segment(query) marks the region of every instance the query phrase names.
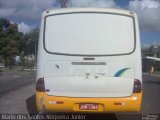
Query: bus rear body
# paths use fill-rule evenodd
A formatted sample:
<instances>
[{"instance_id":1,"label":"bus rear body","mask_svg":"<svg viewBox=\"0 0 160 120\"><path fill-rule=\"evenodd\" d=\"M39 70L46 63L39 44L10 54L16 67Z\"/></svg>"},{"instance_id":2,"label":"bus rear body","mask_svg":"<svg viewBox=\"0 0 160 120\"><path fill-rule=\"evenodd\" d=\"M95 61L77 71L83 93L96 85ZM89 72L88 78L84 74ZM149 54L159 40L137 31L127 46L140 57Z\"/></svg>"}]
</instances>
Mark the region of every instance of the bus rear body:
<instances>
[{"instance_id":1,"label":"bus rear body","mask_svg":"<svg viewBox=\"0 0 160 120\"><path fill-rule=\"evenodd\" d=\"M42 16L38 50L37 74L36 89L36 102L38 111L44 110L49 112L53 111L54 112L135 112L139 111L141 106L142 92L141 54L138 22L136 14L133 12L123 10L96 8L73 8L71 9L58 9L45 11Z\"/></svg>"}]
</instances>

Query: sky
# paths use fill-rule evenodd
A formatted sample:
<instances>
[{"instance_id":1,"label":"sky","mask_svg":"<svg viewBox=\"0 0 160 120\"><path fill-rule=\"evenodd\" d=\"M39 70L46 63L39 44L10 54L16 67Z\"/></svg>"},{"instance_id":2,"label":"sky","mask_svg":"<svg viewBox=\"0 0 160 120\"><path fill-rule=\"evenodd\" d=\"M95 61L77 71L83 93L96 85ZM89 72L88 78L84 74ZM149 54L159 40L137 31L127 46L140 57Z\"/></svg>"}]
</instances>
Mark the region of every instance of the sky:
<instances>
[{"instance_id":1,"label":"sky","mask_svg":"<svg viewBox=\"0 0 160 120\"><path fill-rule=\"evenodd\" d=\"M94 7L113 8L117 8L129 10L136 12L138 16L140 29L140 33L141 43L144 47L149 45L150 44L159 44L160 42L160 0L68 0L72 3L67 3L68 7ZM0 0L0 18L4 18L8 19L12 22L18 24L18 28L20 32L26 33L30 31L36 27L39 27L42 12L47 9L53 9L60 8L59 0Z\"/></svg>"}]
</instances>

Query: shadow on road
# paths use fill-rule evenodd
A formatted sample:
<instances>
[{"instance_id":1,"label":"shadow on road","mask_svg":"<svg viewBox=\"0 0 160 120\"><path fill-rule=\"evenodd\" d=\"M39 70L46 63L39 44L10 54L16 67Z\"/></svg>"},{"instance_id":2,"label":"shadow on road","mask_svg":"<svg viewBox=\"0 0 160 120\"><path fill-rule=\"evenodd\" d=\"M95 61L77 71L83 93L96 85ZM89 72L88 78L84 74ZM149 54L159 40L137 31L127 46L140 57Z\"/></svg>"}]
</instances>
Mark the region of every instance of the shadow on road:
<instances>
[{"instance_id":1,"label":"shadow on road","mask_svg":"<svg viewBox=\"0 0 160 120\"><path fill-rule=\"evenodd\" d=\"M81 113L75 112L77 113L46 113L46 116L54 115L55 116L58 118L61 116L68 116L69 120L75 120L73 119L82 120L118 120L116 116L116 114L112 113Z\"/></svg>"},{"instance_id":2,"label":"shadow on road","mask_svg":"<svg viewBox=\"0 0 160 120\"><path fill-rule=\"evenodd\" d=\"M106 113L108 114L102 113L104 114L100 113L102 114L86 114L86 119L89 120L117 120L117 118L115 114L111 113Z\"/></svg>"},{"instance_id":3,"label":"shadow on road","mask_svg":"<svg viewBox=\"0 0 160 120\"><path fill-rule=\"evenodd\" d=\"M30 97L26 99L26 105L28 112L28 114L37 114L36 107L36 98L35 94Z\"/></svg>"}]
</instances>

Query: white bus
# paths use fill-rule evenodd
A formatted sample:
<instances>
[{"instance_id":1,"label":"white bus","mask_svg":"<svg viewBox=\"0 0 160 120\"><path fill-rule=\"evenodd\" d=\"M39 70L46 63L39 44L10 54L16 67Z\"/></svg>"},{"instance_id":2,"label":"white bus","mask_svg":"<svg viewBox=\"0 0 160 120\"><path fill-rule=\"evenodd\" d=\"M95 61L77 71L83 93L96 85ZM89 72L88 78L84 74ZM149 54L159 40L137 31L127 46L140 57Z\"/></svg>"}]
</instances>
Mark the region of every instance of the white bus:
<instances>
[{"instance_id":1,"label":"white bus","mask_svg":"<svg viewBox=\"0 0 160 120\"><path fill-rule=\"evenodd\" d=\"M36 103L38 111L71 112L136 112L140 110L142 95L141 53L140 48L139 28L138 23L137 16L134 12L123 10L99 8L69 8L67 9L58 9L45 11L42 16L38 49L37 75L36 86Z\"/></svg>"}]
</instances>

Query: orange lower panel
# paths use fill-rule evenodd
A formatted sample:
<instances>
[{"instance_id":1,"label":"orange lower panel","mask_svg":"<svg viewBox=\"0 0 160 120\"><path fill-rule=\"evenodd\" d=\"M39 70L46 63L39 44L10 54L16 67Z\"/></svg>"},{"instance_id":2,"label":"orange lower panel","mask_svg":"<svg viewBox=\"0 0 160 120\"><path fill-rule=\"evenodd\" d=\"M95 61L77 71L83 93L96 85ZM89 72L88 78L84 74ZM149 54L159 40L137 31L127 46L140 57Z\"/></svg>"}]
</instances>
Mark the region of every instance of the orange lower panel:
<instances>
[{"instance_id":1,"label":"orange lower panel","mask_svg":"<svg viewBox=\"0 0 160 120\"><path fill-rule=\"evenodd\" d=\"M36 92L36 100L37 110L40 111L43 109L43 105L45 109L45 111L52 112L52 111L55 112L137 112L140 110L142 97L142 93L133 93L132 96L128 97L118 98L80 98L64 97L50 96L48 95L44 92ZM81 103L94 103L98 104L98 109L96 110L80 110L79 108L79 104Z\"/></svg>"}]
</instances>

